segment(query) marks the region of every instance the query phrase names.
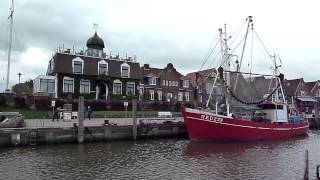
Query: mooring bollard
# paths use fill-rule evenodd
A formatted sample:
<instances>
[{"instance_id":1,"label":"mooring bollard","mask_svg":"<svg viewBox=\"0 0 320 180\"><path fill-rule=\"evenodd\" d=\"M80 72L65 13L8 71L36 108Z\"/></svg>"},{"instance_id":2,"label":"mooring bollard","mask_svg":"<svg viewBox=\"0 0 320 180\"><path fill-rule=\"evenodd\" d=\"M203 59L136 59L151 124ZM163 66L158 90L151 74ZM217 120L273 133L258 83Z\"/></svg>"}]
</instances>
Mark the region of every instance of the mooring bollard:
<instances>
[{"instance_id":1,"label":"mooring bollard","mask_svg":"<svg viewBox=\"0 0 320 180\"><path fill-rule=\"evenodd\" d=\"M78 134L77 139L78 137L78 143L83 143L84 141L84 97L80 96L79 98L78 111Z\"/></svg>"},{"instance_id":2,"label":"mooring bollard","mask_svg":"<svg viewBox=\"0 0 320 180\"><path fill-rule=\"evenodd\" d=\"M136 116L137 108L137 99L133 99L132 102L132 110L133 126L133 130L132 128L133 135L133 139L136 140L137 136L137 120Z\"/></svg>"}]
</instances>

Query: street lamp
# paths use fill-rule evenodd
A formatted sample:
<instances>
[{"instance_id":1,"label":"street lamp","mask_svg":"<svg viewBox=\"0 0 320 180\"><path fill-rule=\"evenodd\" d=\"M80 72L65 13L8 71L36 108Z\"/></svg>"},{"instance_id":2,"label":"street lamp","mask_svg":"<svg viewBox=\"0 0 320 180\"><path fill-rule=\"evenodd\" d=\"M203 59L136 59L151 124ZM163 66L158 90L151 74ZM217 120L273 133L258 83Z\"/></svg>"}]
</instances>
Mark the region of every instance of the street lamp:
<instances>
[{"instance_id":1,"label":"street lamp","mask_svg":"<svg viewBox=\"0 0 320 180\"><path fill-rule=\"evenodd\" d=\"M19 85L20 83L20 78L22 74L20 71L18 74L19 80Z\"/></svg>"}]
</instances>

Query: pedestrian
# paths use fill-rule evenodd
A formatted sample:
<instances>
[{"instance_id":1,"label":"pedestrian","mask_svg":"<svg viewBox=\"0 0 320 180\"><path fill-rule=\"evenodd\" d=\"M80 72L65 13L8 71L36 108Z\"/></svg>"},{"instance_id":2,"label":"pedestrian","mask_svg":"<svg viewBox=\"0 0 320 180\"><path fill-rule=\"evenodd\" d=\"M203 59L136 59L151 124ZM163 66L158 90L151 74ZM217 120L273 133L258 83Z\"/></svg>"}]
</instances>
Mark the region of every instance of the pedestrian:
<instances>
[{"instance_id":1,"label":"pedestrian","mask_svg":"<svg viewBox=\"0 0 320 180\"><path fill-rule=\"evenodd\" d=\"M90 106L88 106L87 111L87 116L90 121L91 118L92 110Z\"/></svg>"},{"instance_id":2,"label":"pedestrian","mask_svg":"<svg viewBox=\"0 0 320 180\"><path fill-rule=\"evenodd\" d=\"M58 111L55 107L53 110L52 122L54 122L55 118L56 119L58 123L59 119L59 116Z\"/></svg>"}]
</instances>

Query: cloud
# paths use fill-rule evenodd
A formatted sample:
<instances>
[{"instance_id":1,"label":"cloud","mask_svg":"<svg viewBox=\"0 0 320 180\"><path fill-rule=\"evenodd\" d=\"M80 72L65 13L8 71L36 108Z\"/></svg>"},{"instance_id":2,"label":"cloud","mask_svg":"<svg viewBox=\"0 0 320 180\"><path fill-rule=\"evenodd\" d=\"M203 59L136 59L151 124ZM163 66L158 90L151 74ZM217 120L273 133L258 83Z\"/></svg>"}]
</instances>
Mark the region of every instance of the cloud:
<instances>
[{"instance_id":1,"label":"cloud","mask_svg":"<svg viewBox=\"0 0 320 180\"><path fill-rule=\"evenodd\" d=\"M285 1L268 0L260 1L246 0L242 1L228 0L224 1L196 0L185 1L179 0L175 1L165 0L152 1L144 0L129 1L125 0L110 0L106 1L98 0L87 1L83 0L58 0L52 1L30 0L15 1L15 13L14 54L13 61L21 63L13 63L13 80L17 79L15 73L22 72L24 78L32 78L45 73L49 59L59 45L66 47L80 49L85 47L87 39L94 34L93 23L99 23L98 33L105 41L107 53L119 53L123 55L136 56L141 64L148 63L154 67L165 67L167 63L172 62L179 72L186 73L199 70L212 40L218 29L226 23L230 34L240 26L248 15L252 15L254 19L254 26L270 52L278 54L282 57L285 73L289 79L303 77L308 80L316 80L320 76L320 72L305 73L311 66L315 69L320 68L318 63L320 49L318 45L320 28L318 21L318 12L319 2L315 0L309 0L308 2L290 1L290 5ZM0 24L0 67L6 67L7 59L5 53L7 52L9 23L7 19L11 1L0 1ZM33 60L25 61L20 62L21 58ZM1 72L0 77L4 76L6 72ZM0 80L0 89L4 84ZM305 66L300 66L302 61Z\"/></svg>"}]
</instances>

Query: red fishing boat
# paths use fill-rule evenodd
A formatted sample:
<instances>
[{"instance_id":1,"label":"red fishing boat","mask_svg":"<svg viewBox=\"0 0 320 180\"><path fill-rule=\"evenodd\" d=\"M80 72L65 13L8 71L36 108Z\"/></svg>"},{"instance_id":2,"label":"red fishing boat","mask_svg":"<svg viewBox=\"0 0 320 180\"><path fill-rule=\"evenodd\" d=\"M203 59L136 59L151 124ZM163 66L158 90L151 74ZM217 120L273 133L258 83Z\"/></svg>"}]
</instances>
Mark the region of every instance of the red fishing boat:
<instances>
[{"instance_id":1,"label":"red fishing boat","mask_svg":"<svg viewBox=\"0 0 320 180\"><path fill-rule=\"evenodd\" d=\"M296 123L283 123L261 122L257 122L216 114L188 108L182 107L182 112L184 119L184 121L188 131L189 137L191 140L202 141L218 140L239 141L257 140L266 139L271 139L288 138L292 137L306 134L309 128L309 122L303 121ZM268 111L280 111L278 110L272 110L268 109Z\"/></svg>"},{"instance_id":2,"label":"red fishing boat","mask_svg":"<svg viewBox=\"0 0 320 180\"><path fill-rule=\"evenodd\" d=\"M250 68L250 73L240 72L240 69L244 51L243 50L240 60L236 59L237 66L235 71L231 71L230 66L233 55L228 51L232 49L227 45L230 38L219 28L221 46L223 50L222 60L224 67L220 66L217 71L213 71L211 77L215 80L212 80L213 83L209 98L207 100L206 107L200 109L195 109L187 108L182 105L181 109L185 124L187 128L190 140L199 141L243 141L269 139L274 139L287 138L307 134L309 127L309 123L303 118L294 113L293 105L289 108L287 103L285 93L282 87L284 80L284 76L279 73L276 56L270 56L273 62L274 67L272 75L252 74ZM252 21L252 16L247 18L248 24L245 39L250 29L254 33ZM240 112L236 110L235 106L248 106L249 111L244 111ZM209 104L213 102L214 105L210 107ZM252 75L258 75L255 77ZM215 98L211 97L218 96Z\"/></svg>"}]
</instances>

